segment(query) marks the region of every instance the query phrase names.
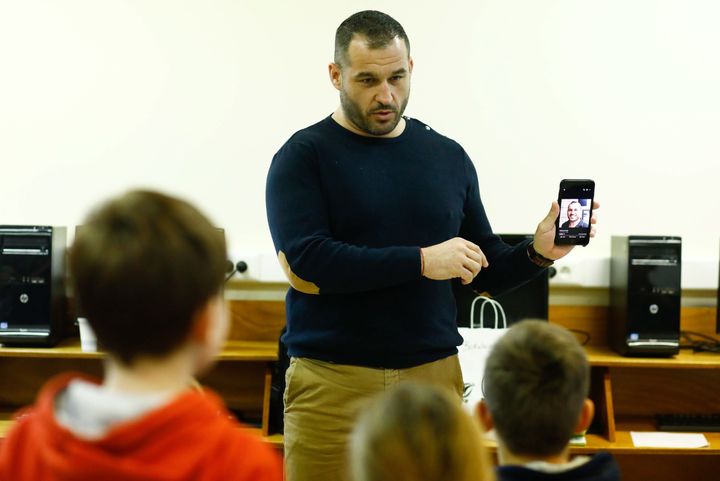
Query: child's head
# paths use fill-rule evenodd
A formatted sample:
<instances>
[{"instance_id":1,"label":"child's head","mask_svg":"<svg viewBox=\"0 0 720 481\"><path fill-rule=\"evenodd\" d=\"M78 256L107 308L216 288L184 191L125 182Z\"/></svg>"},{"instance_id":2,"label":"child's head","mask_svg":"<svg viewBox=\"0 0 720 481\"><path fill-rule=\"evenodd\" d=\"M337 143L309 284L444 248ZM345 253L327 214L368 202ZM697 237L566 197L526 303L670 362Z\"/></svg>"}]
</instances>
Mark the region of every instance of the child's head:
<instances>
[{"instance_id":1,"label":"child's head","mask_svg":"<svg viewBox=\"0 0 720 481\"><path fill-rule=\"evenodd\" d=\"M541 321L528 320L514 325L493 347L486 362L483 385L485 398L480 405L480 416L486 426L495 428L498 438L507 450L514 455L539 458L557 455L564 451L572 435L587 428L593 413L592 402L587 399L589 388L589 367L585 353L573 334L564 328Z\"/></svg>"},{"instance_id":2,"label":"child's head","mask_svg":"<svg viewBox=\"0 0 720 481\"><path fill-rule=\"evenodd\" d=\"M489 460L482 444L482 435L476 421L463 410L460 399L450 393L428 385L403 383L375 399L361 415L358 420L350 441L350 464L353 481L483 481L494 479Z\"/></svg>"},{"instance_id":3,"label":"child's head","mask_svg":"<svg viewBox=\"0 0 720 481\"><path fill-rule=\"evenodd\" d=\"M101 345L115 361L130 366L140 358L164 358L192 340L199 340L205 351L198 363L206 363L224 340L227 322L221 295L226 265L226 251L223 233L213 226L205 216L187 202L159 193L147 191L133 191L104 203L89 215L76 237L70 251L70 267L75 283L75 294Z\"/></svg>"}]
</instances>

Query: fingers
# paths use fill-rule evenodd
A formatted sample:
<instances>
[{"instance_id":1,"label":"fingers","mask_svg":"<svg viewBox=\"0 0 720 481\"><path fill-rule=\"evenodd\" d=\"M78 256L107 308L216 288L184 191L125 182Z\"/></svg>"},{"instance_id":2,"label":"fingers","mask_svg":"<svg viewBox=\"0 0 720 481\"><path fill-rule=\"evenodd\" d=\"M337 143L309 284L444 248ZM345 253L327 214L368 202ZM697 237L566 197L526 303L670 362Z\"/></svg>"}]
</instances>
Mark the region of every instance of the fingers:
<instances>
[{"instance_id":1,"label":"fingers","mask_svg":"<svg viewBox=\"0 0 720 481\"><path fill-rule=\"evenodd\" d=\"M589 234L591 238L595 237L596 233L596 227L594 226L597 222L598 221L596 212L595 211L600 208L600 203L594 200L593 203L593 212L590 220L591 226L590 234Z\"/></svg>"},{"instance_id":2,"label":"fingers","mask_svg":"<svg viewBox=\"0 0 720 481\"><path fill-rule=\"evenodd\" d=\"M461 257L460 262L455 271L454 277L459 277L462 283L466 285L471 283L483 268L487 268L489 264L485 255L479 246L463 238L455 238L454 240L460 244L460 251Z\"/></svg>"},{"instance_id":3,"label":"fingers","mask_svg":"<svg viewBox=\"0 0 720 481\"><path fill-rule=\"evenodd\" d=\"M466 259L462 266L463 270L469 272L473 279L480 272L483 267L481 263L473 261L472 259ZM462 278L462 272L461 275Z\"/></svg>"},{"instance_id":4,"label":"fingers","mask_svg":"<svg viewBox=\"0 0 720 481\"><path fill-rule=\"evenodd\" d=\"M465 243L466 247L472 252L479 254L482 254L482 251L479 246L471 242L461 238L456 238L458 239Z\"/></svg>"},{"instance_id":5,"label":"fingers","mask_svg":"<svg viewBox=\"0 0 720 481\"><path fill-rule=\"evenodd\" d=\"M471 243L478 250L470 249L467 254L468 258L478 265L478 273L481 268L488 268L489 264L486 257L479 247Z\"/></svg>"},{"instance_id":6,"label":"fingers","mask_svg":"<svg viewBox=\"0 0 720 481\"><path fill-rule=\"evenodd\" d=\"M545 218L539 223L538 227L538 231L543 232L547 232L553 229L555 225L555 221L560 213L560 209L559 205L557 201L553 201L549 211Z\"/></svg>"},{"instance_id":7,"label":"fingers","mask_svg":"<svg viewBox=\"0 0 720 481\"><path fill-rule=\"evenodd\" d=\"M454 278L460 278L464 284L469 284L482 269L489 266L489 262L479 246L462 238L457 237L442 243L422 249L424 264L423 276L436 280L444 280Z\"/></svg>"},{"instance_id":8,"label":"fingers","mask_svg":"<svg viewBox=\"0 0 720 481\"><path fill-rule=\"evenodd\" d=\"M477 274L467 269L463 269L460 274L461 282L464 286L470 284Z\"/></svg>"},{"instance_id":9,"label":"fingers","mask_svg":"<svg viewBox=\"0 0 720 481\"><path fill-rule=\"evenodd\" d=\"M489 264L482 250L475 244L466 240L466 245L465 258L462 264L462 270L460 274L463 284L468 284L478 275L482 268L486 268Z\"/></svg>"}]
</instances>

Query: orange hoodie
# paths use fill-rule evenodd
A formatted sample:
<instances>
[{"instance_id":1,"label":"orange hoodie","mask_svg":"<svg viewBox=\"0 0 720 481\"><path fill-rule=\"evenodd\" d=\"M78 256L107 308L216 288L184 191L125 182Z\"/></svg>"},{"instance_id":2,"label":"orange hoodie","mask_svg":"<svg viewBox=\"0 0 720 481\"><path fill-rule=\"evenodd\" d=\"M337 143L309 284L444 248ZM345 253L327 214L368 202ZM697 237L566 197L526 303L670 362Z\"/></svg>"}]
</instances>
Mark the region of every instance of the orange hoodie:
<instances>
[{"instance_id":1,"label":"orange hoodie","mask_svg":"<svg viewBox=\"0 0 720 481\"><path fill-rule=\"evenodd\" d=\"M232 420L222 401L212 392L187 391L165 405L129 422L118 424L98 440L87 440L79 438L56 421L54 413L54 400L74 377L67 374L52 379L41 390L35 405L19 413L16 424L0 444L0 481L168 481L172 480L215 481L282 481L282 463L276 452L258 438L242 430L237 422Z\"/></svg>"}]
</instances>

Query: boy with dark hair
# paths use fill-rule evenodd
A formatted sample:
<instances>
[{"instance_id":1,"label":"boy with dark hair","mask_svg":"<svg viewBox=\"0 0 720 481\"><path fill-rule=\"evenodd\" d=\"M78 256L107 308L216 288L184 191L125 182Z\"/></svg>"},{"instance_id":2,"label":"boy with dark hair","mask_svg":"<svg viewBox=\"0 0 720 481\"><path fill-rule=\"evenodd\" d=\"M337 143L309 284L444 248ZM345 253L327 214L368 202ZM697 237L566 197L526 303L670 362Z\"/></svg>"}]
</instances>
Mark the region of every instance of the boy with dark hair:
<instances>
[{"instance_id":1,"label":"boy with dark hair","mask_svg":"<svg viewBox=\"0 0 720 481\"><path fill-rule=\"evenodd\" d=\"M0 447L0 481L59 480L149 481L154 480L282 480L282 468L279 458L269 446L240 428L214 393L189 389L194 375L208 368L226 337L228 320L222 292L226 261L224 237L199 211L186 202L154 192L134 191L112 200L91 214L74 241L69 258L78 298L101 346L107 351L103 383L75 375L63 374L45 384L34 406L18 416L17 423Z\"/></svg>"},{"instance_id":2,"label":"boy with dark hair","mask_svg":"<svg viewBox=\"0 0 720 481\"><path fill-rule=\"evenodd\" d=\"M485 398L478 406L479 415L486 429L494 428L497 436L499 467L497 472L499 481L524 481L545 480L568 481L610 481L619 479L618 466L609 453L599 453L592 457L578 456L570 460L568 444L572 434L587 430L594 413L594 404L587 398L589 391L589 366L583 349L572 334L564 328L541 321L528 320L515 325L493 347L486 363L484 381Z\"/></svg>"}]
</instances>

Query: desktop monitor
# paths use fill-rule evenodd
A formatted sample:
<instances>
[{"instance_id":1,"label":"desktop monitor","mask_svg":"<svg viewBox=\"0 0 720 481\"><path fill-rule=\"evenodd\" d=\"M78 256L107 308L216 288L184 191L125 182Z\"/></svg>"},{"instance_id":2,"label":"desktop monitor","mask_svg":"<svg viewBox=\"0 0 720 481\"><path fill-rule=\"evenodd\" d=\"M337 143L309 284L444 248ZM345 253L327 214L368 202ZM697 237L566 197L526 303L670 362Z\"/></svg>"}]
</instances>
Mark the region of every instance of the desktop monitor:
<instances>
[{"instance_id":1,"label":"desktop monitor","mask_svg":"<svg viewBox=\"0 0 720 481\"><path fill-rule=\"evenodd\" d=\"M521 320L529 318L547 320L548 316L549 277L547 269L542 274L515 288L493 297L497 301L501 304L506 315L508 326ZM470 326L470 314L472 301L478 295L472 289L461 284L457 279L452 282L457 308L457 326L466 327ZM499 234L502 240L511 246L533 239L533 234ZM476 325L479 320L479 310L476 305L474 316ZM487 319L494 320L494 315L486 314L485 319L487 324Z\"/></svg>"}]
</instances>

